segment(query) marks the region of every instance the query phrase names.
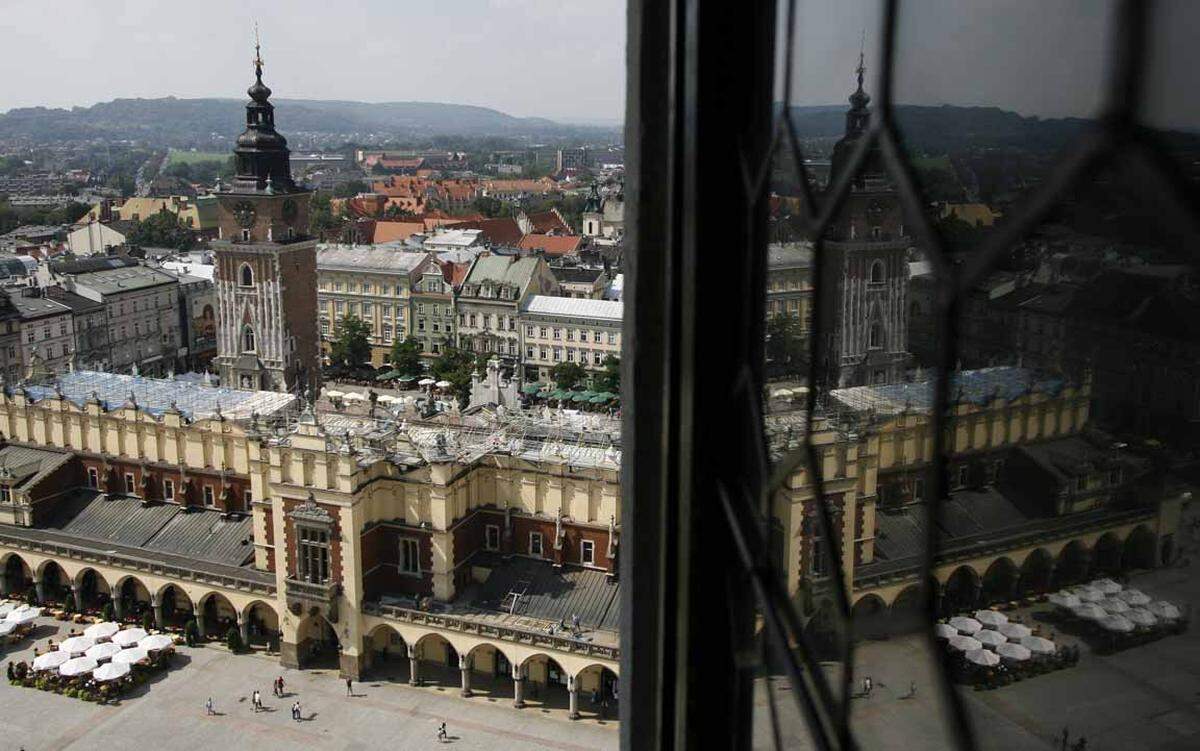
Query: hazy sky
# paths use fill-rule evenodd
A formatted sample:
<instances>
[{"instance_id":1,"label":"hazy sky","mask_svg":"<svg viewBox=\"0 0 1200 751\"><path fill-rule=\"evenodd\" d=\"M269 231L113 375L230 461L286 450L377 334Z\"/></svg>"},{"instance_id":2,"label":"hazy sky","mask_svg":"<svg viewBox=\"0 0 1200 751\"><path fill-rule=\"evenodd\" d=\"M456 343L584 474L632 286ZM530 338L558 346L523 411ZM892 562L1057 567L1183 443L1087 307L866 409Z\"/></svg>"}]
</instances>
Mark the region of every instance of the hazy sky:
<instances>
[{"instance_id":1,"label":"hazy sky","mask_svg":"<svg viewBox=\"0 0 1200 751\"><path fill-rule=\"evenodd\" d=\"M564 120L615 121L623 117L625 81L625 3L621 0L290 0L281 3L216 0L188 4L147 0L20 0L6 9L0 68L9 72L0 91L0 110L29 105L69 106L124 97L241 97L250 80L254 19L262 29L267 82L279 97L352 99L366 101L422 100L484 105L516 115L535 115ZM901 4L896 101L924 104L990 105L1041 116L1089 115L1101 104L1112 0L907 0ZM798 0L794 102L806 104L844 103L852 87L861 31L866 30L869 77L878 72L878 0ZM1158 102L1175 101L1172 109L1159 107L1159 121L1200 125L1190 61L1200 10L1197 0L1163 0L1167 17L1161 23Z\"/></svg>"}]
</instances>

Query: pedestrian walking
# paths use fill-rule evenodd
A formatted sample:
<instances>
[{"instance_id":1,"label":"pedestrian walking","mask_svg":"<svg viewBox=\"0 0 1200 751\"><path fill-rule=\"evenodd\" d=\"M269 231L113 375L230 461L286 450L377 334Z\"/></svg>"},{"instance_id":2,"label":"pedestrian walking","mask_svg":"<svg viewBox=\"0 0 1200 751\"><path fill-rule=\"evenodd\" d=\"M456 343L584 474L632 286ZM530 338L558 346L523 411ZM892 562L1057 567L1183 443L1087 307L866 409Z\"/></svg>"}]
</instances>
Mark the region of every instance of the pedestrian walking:
<instances>
[{"instance_id":1,"label":"pedestrian walking","mask_svg":"<svg viewBox=\"0 0 1200 751\"><path fill-rule=\"evenodd\" d=\"M292 716L295 721L301 721L301 703L297 700L292 707Z\"/></svg>"},{"instance_id":2,"label":"pedestrian walking","mask_svg":"<svg viewBox=\"0 0 1200 751\"><path fill-rule=\"evenodd\" d=\"M280 675L277 680L278 684L279 696L283 698L285 691L285 686L284 679Z\"/></svg>"},{"instance_id":3,"label":"pedestrian walking","mask_svg":"<svg viewBox=\"0 0 1200 751\"><path fill-rule=\"evenodd\" d=\"M261 707L261 696L259 691L256 688L252 693L252 711L256 712L260 711Z\"/></svg>"},{"instance_id":4,"label":"pedestrian walking","mask_svg":"<svg viewBox=\"0 0 1200 751\"><path fill-rule=\"evenodd\" d=\"M438 741L444 743L448 738L447 730L445 722L441 722L437 732L437 737Z\"/></svg>"},{"instance_id":5,"label":"pedestrian walking","mask_svg":"<svg viewBox=\"0 0 1200 751\"><path fill-rule=\"evenodd\" d=\"M910 686L909 697L915 697L916 690L917 690L915 681L910 681Z\"/></svg>"},{"instance_id":6,"label":"pedestrian walking","mask_svg":"<svg viewBox=\"0 0 1200 751\"><path fill-rule=\"evenodd\" d=\"M346 682L346 691L348 697L353 696L352 689L352 679L347 677Z\"/></svg>"},{"instance_id":7,"label":"pedestrian walking","mask_svg":"<svg viewBox=\"0 0 1200 751\"><path fill-rule=\"evenodd\" d=\"M205 704L206 710L206 715L213 715L215 714L214 710L213 699L209 696Z\"/></svg>"},{"instance_id":8,"label":"pedestrian walking","mask_svg":"<svg viewBox=\"0 0 1200 751\"><path fill-rule=\"evenodd\" d=\"M872 689L873 685L872 680L870 676L865 676L862 683L864 696L870 696Z\"/></svg>"}]
</instances>

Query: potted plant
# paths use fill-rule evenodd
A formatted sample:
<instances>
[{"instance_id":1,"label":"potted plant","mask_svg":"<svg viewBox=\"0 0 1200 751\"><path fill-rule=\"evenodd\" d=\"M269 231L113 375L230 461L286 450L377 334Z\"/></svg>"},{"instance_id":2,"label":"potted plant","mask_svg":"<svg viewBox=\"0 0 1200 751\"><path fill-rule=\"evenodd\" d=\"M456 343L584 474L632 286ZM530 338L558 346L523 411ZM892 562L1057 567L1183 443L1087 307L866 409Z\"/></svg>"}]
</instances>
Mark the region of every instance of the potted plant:
<instances>
[{"instance_id":1,"label":"potted plant","mask_svg":"<svg viewBox=\"0 0 1200 751\"><path fill-rule=\"evenodd\" d=\"M239 629L235 626L231 626L226 634L226 643L231 652L237 654L242 652L245 648Z\"/></svg>"}]
</instances>

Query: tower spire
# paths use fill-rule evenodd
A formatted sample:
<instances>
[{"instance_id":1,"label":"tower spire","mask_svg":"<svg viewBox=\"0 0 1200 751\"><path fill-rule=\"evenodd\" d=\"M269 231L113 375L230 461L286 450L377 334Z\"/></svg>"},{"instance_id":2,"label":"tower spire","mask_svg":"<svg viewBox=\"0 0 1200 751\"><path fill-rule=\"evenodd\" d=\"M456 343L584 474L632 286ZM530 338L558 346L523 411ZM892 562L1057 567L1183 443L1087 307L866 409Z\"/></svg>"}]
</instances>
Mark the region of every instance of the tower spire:
<instances>
[{"instance_id":1,"label":"tower spire","mask_svg":"<svg viewBox=\"0 0 1200 751\"><path fill-rule=\"evenodd\" d=\"M865 69L865 29L861 31L860 48L860 56L858 66L856 70L858 87L856 88L860 93L863 89L863 85Z\"/></svg>"},{"instance_id":2,"label":"tower spire","mask_svg":"<svg viewBox=\"0 0 1200 751\"><path fill-rule=\"evenodd\" d=\"M256 20L254 25L255 41L255 57L253 61L257 80L261 83L263 62L260 51L260 43L259 28Z\"/></svg>"}]
</instances>

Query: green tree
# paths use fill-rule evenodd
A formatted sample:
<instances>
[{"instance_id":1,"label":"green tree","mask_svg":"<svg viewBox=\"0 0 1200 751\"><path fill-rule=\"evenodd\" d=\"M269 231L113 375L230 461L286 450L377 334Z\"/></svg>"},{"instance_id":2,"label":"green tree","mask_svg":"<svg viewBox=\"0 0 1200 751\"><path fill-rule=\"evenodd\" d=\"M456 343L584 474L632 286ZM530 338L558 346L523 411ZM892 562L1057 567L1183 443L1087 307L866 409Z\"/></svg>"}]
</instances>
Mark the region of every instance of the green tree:
<instances>
[{"instance_id":1,"label":"green tree","mask_svg":"<svg viewBox=\"0 0 1200 751\"><path fill-rule=\"evenodd\" d=\"M602 365L603 370L593 377L593 384L596 391L607 392L619 394L620 390L620 358L615 356L610 355L604 358Z\"/></svg>"},{"instance_id":2,"label":"green tree","mask_svg":"<svg viewBox=\"0 0 1200 751\"><path fill-rule=\"evenodd\" d=\"M419 375L422 371L420 342L414 337L410 336L402 340L398 339L394 342L391 353L391 360L393 367L403 375Z\"/></svg>"},{"instance_id":3,"label":"green tree","mask_svg":"<svg viewBox=\"0 0 1200 751\"><path fill-rule=\"evenodd\" d=\"M352 369L359 369L371 359L371 348L369 337L371 332L370 327L366 322L353 315L349 315L338 324L335 333L335 338L331 347L331 359L334 364L340 364Z\"/></svg>"},{"instance_id":4,"label":"green tree","mask_svg":"<svg viewBox=\"0 0 1200 751\"><path fill-rule=\"evenodd\" d=\"M431 371L434 378L450 382L455 394L459 399L460 405L464 407L469 403L471 379L476 367L476 359L474 354L466 350L447 346L442 353L431 365Z\"/></svg>"},{"instance_id":5,"label":"green tree","mask_svg":"<svg viewBox=\"0 0 1200 751\"><path fill-rule=\"evenodd\" d=\"M237 626L231 626L227 632L226 637L226 642L227 646L232 653L237 654L245 651L245 645L241 637L240 631Z\"/></svg>"},{"instance_id":6,"label":"green tree","mask_svg":"<svg viewBox=\"0 0 1200 751\"><path fill-rule=\"evenodd\" d=\"M563 362L556 365L551 369L550 376L558 388L562 390L572 390L586 378L586 372L581 366L573 362Z\"/></svg>"},{"instance_id":7,"label":"green tree","mask_svg":"<svg viewBox=\"0 0 1200 751\"><path fill-rule=\"evenodd\" d=\"M130 233L127 239L130 244L146 247L161 247L188 250L194 245L194 237L192 233L173 212L163 210L139 222Z\"/></svg>"},{"instance_id":8,"label":"green tree","mask_svg":"<svg viewBox=\"0 0 1200 751\"><path fill-rule=\"evenodd\" d=\"M310 220L309 234L323 240L330 237L337 237L342 233L343 219L333 214L330 195L323 192L318 192L313 195L309 216Z\"/></svg>"},{"instance_id":9,"label":"green tree","mask_svg":"<svg viewBox=\"0 0 1200 751\"><path fill-rule=\"evenodd\" d=\"M807 358L805 339L798 318L782 314L771 317L767 322L767 332L766 351L769 372L774 374L799 372Z\"/></svg>"},{"instance_id":10,"label":"green tree","mask_svg":"<svg viewBox=\"0 0 1200 751\"><path fill-rule=\"evenodd\" d=\"M369 185L365 182L361 180L352 180L336 186L333 191L333 196L337 198L348 198L353 197L361 193L365 193L370 191Z\"/></svg>"}]
</instances>

